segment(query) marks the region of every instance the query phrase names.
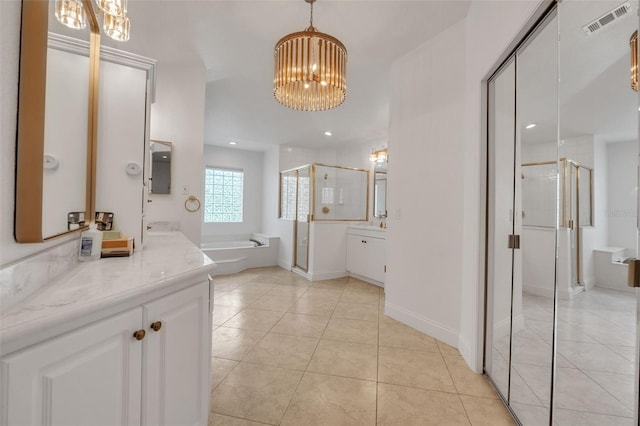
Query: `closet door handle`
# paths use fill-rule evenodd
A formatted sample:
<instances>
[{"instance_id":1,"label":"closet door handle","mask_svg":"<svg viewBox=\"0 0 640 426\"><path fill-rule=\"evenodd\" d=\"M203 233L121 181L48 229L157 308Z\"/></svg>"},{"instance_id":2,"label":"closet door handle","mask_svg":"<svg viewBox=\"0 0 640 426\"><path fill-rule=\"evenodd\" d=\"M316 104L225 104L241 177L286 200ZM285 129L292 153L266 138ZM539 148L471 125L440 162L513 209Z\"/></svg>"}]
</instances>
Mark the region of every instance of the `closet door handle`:
<instances>
[{"instance_id":1,"label":"closet door handle","mask_svg":"<svg viewBox=\"0 0 640 426\"><path fill-rule=\"evenodd\" d=\"M155 321L157 322L153 322L150 326L152 330L156 332L160 330L162 326L162 322L160 321Z\"/></svg>"},{"instance_id":2,"label":"closet door handle","mask_svg":"<svg viewBox=\"0 0 640 426\"><path fill-rule=\"evenodd\" d=\"M142 329L135 332L134 332L133 336L136 340L140 341L143 340L146 334L146 332Z\"/></svg>"}]
</instances>

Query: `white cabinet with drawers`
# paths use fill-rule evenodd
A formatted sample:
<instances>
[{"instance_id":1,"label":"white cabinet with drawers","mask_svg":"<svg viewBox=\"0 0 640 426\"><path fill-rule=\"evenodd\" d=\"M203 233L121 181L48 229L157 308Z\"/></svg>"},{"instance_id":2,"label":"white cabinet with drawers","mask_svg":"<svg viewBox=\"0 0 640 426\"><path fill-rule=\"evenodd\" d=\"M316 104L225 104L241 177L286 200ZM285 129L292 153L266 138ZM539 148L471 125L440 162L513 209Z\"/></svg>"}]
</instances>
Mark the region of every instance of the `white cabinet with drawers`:
<instances>
[{"instance_id":1,"label":"white cabinet with drawers","mask_svg":"<svg viewBox=\"0 0 640 426\"><path fill-rule=\"evenodd\" d=\"M0 343L3 347L0 362L0 425L171 425L206 426L208 421L210 389L211 329L210 310L213 294L207 275L215 265L182 235L151 238L144 251L128 259L105 259L78 266L79 270L48 287L1 316ZM165 257L175 256L175 250L181 252L185 258L170 262Z\"/></svg>"},{"instance_id":2,"label":"white cabinet with drawers","mask_svg":"<svg viewBox=\"0 0 640 426\"><path fill-rule=\"evenodd\" d=\"M380 286L384 286L386 267L386 247L385 230L372 227L366 227L349 227L347 231L347 270L352 276Z\"/></svg>"}]
</instances>

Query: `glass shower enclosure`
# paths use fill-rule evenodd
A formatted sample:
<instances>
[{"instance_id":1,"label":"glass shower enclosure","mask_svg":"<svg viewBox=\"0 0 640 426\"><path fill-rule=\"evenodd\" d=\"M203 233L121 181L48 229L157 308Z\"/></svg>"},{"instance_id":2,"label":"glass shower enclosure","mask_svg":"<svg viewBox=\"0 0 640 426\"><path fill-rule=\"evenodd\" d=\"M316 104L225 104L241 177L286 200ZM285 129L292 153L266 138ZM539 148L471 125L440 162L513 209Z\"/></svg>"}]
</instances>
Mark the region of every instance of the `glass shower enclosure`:
<instances>
[{"instance_id":1,"label":"glass shower enclosure","mask_svg":"<svg viewBox=\"0 0 640 426\"><path fill-rule=\"evenodd\" d=\"M314 163L280 172L280 218L294 221L294 243L293 266L305 272L309 270L310 225L314 221L368 221L369 192L368 188L369 176L369 170L354 168Z\"/></svg>"}]
</instances>

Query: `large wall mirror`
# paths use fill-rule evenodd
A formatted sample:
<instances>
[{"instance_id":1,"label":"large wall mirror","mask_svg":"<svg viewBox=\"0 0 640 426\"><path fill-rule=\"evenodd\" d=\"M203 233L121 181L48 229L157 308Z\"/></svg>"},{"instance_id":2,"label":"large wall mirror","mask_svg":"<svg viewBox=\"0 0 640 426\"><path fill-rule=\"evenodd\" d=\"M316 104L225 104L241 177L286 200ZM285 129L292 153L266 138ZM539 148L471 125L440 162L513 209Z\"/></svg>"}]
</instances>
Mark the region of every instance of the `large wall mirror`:
<instances>
[{"instance_id":1,"label":"large wall mirror","mask_svg":"<svg viewBox=\"0 0 640 426\"><path fill-rule=\"evenodd\" d=\"M85 30L73 32L74 39L62 34L70 32L55 17L55 1L23 0L20 57L20 76L16 162L16 188L15 237L18 242L40 242L82 229L93 213L95 178L94 163L97 120L97 79L99 51L99 28L89 0L84 1L89 24Z\"/></svg>"},{"instance_id":2,"label":"large wall mirror","mask_svg":"<svg viewBox=\"0 0 640 426\"><path fill-rule=\"evenodd\" d=\"M387 196L387 161L381 162L380 163L376 162L374 168L374 217L379 218L387 217L387 208L386 204Z\"/></svg>"},{"instance_id":3,"label":"large wall mirror","mask_svg":"<svg viewBox=\"0 0 640 426\"><path fill-rule=\"evenodd\" d=\"M149 192L153 194L171 194L171 174L172 152L172 142L156 141L151 140L150 143L150 155L151 159L150 166L150 186Z\"/></svg>"}]
</instances>

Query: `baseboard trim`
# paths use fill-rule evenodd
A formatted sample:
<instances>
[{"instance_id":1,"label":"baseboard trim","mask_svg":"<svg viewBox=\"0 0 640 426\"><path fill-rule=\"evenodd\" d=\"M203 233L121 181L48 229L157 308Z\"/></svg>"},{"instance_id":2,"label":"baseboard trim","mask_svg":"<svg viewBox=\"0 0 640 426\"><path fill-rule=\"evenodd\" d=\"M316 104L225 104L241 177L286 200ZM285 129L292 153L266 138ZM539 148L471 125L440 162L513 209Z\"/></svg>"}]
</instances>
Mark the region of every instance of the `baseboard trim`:
<instances>
[{"instance_id":1,"label":"baseboard trim","mask_svg":"<svg viewBox=\"0 0 640 426\"><path fill-rule=\"evenodd\" d=\"M454 347L458 347L459 341L459 336L458 332L436 322L398 306L388 302L385 302L385 315L386 315L418 330Z\"/></svg>"},{"instance_id":2,"label":"baseboard trim","mask_svg":"<svg viewBox=\"0 0 640 426\"><path fill-rule=\"evenodd\" d=\"M281 260L278 260L278 266L288 271L292 271L292 264Z\"/></svg>"},{"instance_id":3,"label":"baseboard trim","mask_svg":"<svg viewBox=\"0 0 640 426\"><path fill-rule=\"evenodd\" d=\"M379 287L384 288L384 283L379 281L368 278L355 273L345 271L345 276L349 276L368 283L371 284L375 285Z\"/></svg>"},{"instance_id":4,"label":"baseboard trim","mask_svg":"<svg viewBox=\"0 0 640 426\"><path fill-rule=\"evenodd\" d=\"M347 272L345 271L337 271L333 272L323 272L319 273L313 272L309 274L308 275L310 280L313 281L317 281L333 279L340 278L348 276Z\"/></svg>"}]
</instances>

